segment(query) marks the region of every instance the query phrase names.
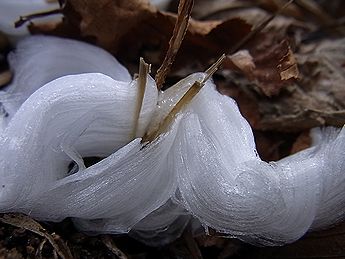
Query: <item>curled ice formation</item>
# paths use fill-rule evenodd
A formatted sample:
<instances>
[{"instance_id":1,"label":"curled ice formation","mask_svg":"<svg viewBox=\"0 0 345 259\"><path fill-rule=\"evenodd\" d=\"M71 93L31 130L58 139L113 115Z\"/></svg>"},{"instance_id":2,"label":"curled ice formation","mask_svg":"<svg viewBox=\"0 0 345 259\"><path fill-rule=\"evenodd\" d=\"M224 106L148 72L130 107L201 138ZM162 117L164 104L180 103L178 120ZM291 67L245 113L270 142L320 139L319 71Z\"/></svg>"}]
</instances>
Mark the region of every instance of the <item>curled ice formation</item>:
<instances>
[{"instance_id":1,"label":"curled ice formation","mask_svg":"<svg viewBox=\"0 0 345 259\"><path fill-rule=\"evenodd\" d=\"M151 245L170 242L181 234L191 217L199 221L201 225L254 244L279 245L295 241L311 229L324 228L343 219L345 212L345 164L343 158L345 154L345 129L339 130L332 128L313 131L315 142L312 147L276 162L267 163L261 160L256 151L252 130L241 114L234 100L218 93L212 81L208 80L202 90L175 119L167 130L149 143L141 143L145 134L159 129L160 124L195 81L202 81L206 74L198 72L182 80L167 91L158 93L154 80L148 75L137 130L135 125L137 98L139 87L138 79L132 80L125 68L104 54L96 63L103 74L97 73L64 76L41 86L48 80L61 76L68 72L77 73L71 66L67 71L62 57L57 67L52 64L53 58L47 59L46 63L38 63L37 71L46 71L27 89L18 83L33 78L30 63L23 65L28 60L35 60L33 53L13 66L24 67L15 76L19 76L8 89L9 98L15 93L12 87L26 100L14 114L0 138L0 212L18 211L26 213L38 219L56 221L71 217L80 230L92 233L125 233L133 229L131 235ZM106 158L86 169L83 158L92 156ZM106 75L103 58L113 64L111 77ZM75 64L80 62L87 47L79 49ZM83 72L95 69L84 62ZM75 164L74 170L68 167L73 160ZM46 51L50 58L56 52ZM61 39L48 38L53 41Z\"/></svg>"},{"instance_id":2,"label":"curled ice formation","mask_svg":"<svg viewBox=\"0 0 345 259\"><path fill-rule=\"evenodd\" d=\"M137 86L136 80L130 83L116 81L102 74L85 74L63 77L53 81L38 90L24 103L8 125L0 141L1 151L1 178L4 185L1 191L1 211L18 211L26 213L43 220L59 221L67 217L75 217L89 219L98 219L113 218L112 232L125 232L142 218L166 202L176 188L171 177L166 177L164 159L157 159L161 156L165 157L174 138L174 129L143 149L139 140L131 141ZM144 127L150 120L156 104L157 90L153 80L149 77L139 121ZM103 156L116 152L93 166L86 169L80 156ZM73 160L79 165L79 172L68 176L68 165Z\"/></svg>"},{"instance_id":3,"label":"curled ice formation","mask_svg":"<svg viewBox=\"0 0 345 259\"><path fill-rule=\"evenodd\" d=\"M344 217L344 209L342 205L345 200L344 162L341 158L344 154L344 128L338 136L339 131L329 128L322 134L331 135L322 139L318 145L281 160L274 163L267 163L262 161L256 153L254 139L249 125L240 113L235 102L228 97L220 95L209 82L192 102L181 120L177 136L169 157L171 172L178 172L178 191L180 204L194 216L199 219L202 225L211 227L220 232L237 237L248 242L267 245L282 244L295 241L312 227L323 228L332 224ZM191 82L199 79L200 75L196 74L194 79L190 78Z\"/></svg>"},{"instance_id":4,"label":"curled ice formation","mask_svg":"<svg viewBox=\"0 0 345 259\"><path fill-rule=\"evenodd\" d=\"M230 98L220 95L213 89L206 86L190 107L191 113L182 120L172 152L172 160L173 170L179 172L179 189L183 206L201 221L203 225L211 227L221 232L233 235L249 241L259 237L261 242L290 242L298 238L306 232L313 220L317 203L317 196L319 175L316 156L311 159L305 155L293 165L302 167L298 170L292 170L286 166L266 163L260 160L255 150L254 138L248 124L241 115L236 105ZM305 188L296 188L302 181Z\"/></svg>"},{"instance_id":5,"label":"curled ice formation","mask_svg":"<svg viewBox=\"0 0 345 259\"><path fill-rule=\"evenodd\" d=\"M4 121L4 125L8 122L26 99L38 89L47 83L62 76L85 73L101 73L107 75L116 80L129 82L131 77L127 70L111 55L105 51L99 48L86 43L80 42L74 40L43 36L31 36L19 42L15 51L9 55L9 60L10 66L15 75L13 82L3 91L0 92L0 100L7 115Z\"/></svg>"}]
</instances>

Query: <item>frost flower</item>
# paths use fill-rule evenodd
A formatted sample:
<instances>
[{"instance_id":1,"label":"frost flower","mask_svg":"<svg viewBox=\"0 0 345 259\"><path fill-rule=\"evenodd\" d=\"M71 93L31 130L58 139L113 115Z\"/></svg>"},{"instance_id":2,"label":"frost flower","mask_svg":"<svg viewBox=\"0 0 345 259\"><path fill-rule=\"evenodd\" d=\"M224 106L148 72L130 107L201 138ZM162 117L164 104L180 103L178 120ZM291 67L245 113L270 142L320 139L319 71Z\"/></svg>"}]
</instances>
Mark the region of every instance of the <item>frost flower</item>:
<instances>
[{"instance_id":1,"label":"frost flower","mask_svg":"<svg viewBox=\"0 0 345 259\"><path fill-rule=\"evenodd\" d=\"M345 130L328 129L314 131L315 146L274 163L263 162L257 154L251 127L241 115L235 102L230 98L219 94L211 80L207 80L204 87L186 107L176 115L162 132L160 123L170 115L180 100L195 82L204 82L207 74L197 73L185 78L164 92L158 92L154 80L147 74L143 90L142 77L132 80L126 69L107 53L102 50L84 43L51 37L34 36L21 42L11 58L11 65L15 73L15 80L0 96L1 101L8 116L3 118L5 126L0 139L0 183L0 212L23 212L41 220L58 221L71 216L77 226L84 231L99 233L124 233L134 229L133 235L153 244L159 242L168 242L180 235L189 220L193 218L202 225L249 242L272 245L295 241L311 228L322 228L343 219L345 197L344 152ZM84 166L87 157L104 158L92 166ZM145 138L153 132L160 133L147 142ZM142 100L138 102L142 89L144 93Z\"/></svg>"}]
</instances>

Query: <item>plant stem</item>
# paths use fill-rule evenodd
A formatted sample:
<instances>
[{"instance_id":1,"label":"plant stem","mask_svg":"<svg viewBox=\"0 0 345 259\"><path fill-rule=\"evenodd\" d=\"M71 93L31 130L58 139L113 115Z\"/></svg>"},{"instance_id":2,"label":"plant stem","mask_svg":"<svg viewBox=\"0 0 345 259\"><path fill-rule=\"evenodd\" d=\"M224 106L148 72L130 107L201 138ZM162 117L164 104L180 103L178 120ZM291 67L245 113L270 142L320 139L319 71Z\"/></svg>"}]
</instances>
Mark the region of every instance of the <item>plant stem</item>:
<instances>
[{"instance_id":1,"label":"plant stem","mask_svg":"<svg viewBox=\"0 0 345 259\"><path fill-rule=\"evenodd\" d=\"M149 74L150 70L150 65L145 62L143 58L140 58L139 72L138 79L138 90L136 104L134 116L134 125L133 130L131 134L132 139L136 138L137 134L138 127L140 114L142 108L146 85L147 83L147 75Z\"/></svg>"},{"instance_id":2,"label":"plant stem","mask_svg":"<svg viewBox=\"0 0 345 259\"><path fill-rule=\"evenodd\" d=\"M223 62L226 57L224 53L210 68L205 71L206 75L204 79L200 82L196 80L188 90L176 104L173 108L163 120L157 129L151 133L144 136L141 143L151 142L164 132L166 132L168 128L173 122L179 112L185 108L199 92L205 84L208 79L216 72L219 67Z\"/></svg>"}]
</instances>

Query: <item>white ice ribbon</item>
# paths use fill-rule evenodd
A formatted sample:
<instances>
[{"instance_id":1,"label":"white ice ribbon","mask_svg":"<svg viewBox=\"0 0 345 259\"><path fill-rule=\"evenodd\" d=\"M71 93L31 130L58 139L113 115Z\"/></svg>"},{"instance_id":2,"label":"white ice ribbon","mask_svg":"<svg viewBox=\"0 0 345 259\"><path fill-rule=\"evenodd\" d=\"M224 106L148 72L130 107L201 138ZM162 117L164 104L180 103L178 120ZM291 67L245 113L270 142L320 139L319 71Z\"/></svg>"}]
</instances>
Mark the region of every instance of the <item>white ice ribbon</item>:
<instances>
[{"instance_id":1,"label":"white ice ribbon","mask_svg":"<svg viewBox=\"0 0 345 259\"><path fill-rule=\"evenodd\" d=\"M322 228L343 219L345 198L344 152L345 130L327 129L323 131L314 130L314 138L319 140L313 147L273 163L266 163L257 155L253 134L249 125L232 99L218 93L212 81L208 81L202 90L178 116L167 131L148 144L132 137L139 83L135 80L131 81L128 72L105 53L85 44L67 40L65 44L60 44L67 53L75 52L75 58L69 60L64 53L55 66L53 56L60 50L54 41L65 41L57 38L34 37L26 42L38 40L46 42L44 55L22 49L23 60L11 64L20 68L12 85L7 90L7 94L24 93L22 98L27 99L13 115L0 140L0 181L3 186L0 190L0 212L18 211L27 213L38 219L56 221L72 217L79 228L85 231L101 233L123 233L133 229L137 231L132 235L142 238L152 238L153 242L168 242L180 235L192 214L204 226L255 244L274 245L295 241L311 228ZM154 130L193 83L203 79L204 73L197 73L186 78L165 92L158 93L153 79L148 76L143 103L139 118L139 130L137 136L142 137L145 132ZM70 73L78 73L79 68L86 72L114 72L108 76L97 73L64 76L40 87L48 80ZM86 169L83 158L88 156L107 157ZM23 82L33 80L36 73L42 73L26 91ZM79 169L70 176L68 166L73 160ZM91 65L93 58L98 66L91 66L80 57L87 57ZM32 61L37 61L38 67L32 68ZM28 50L37 47L33 44L26 46ZM40 63L44 56L46 61Z\"/></svg>"}]
</instances>

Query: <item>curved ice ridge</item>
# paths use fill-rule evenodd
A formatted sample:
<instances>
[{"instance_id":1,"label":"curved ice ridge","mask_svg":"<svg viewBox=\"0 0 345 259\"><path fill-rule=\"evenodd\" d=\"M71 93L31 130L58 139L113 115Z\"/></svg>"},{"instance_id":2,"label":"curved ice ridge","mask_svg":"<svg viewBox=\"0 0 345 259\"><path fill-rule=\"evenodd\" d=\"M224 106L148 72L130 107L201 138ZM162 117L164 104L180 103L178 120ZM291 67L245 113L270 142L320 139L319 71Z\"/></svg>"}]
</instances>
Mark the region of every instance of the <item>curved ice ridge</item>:
<instances>
[{"instance_id":1,"label":"curved ice ridge","mask_svg":"<svg viewBox=\"0 0 345 259\"><path fill-rule=\"evenodd\" d=\"M267 163L262 161L256 152L253 134L249 125L240 113L235 101L218 93L211 79L184 111L180 113L167 132L162 134L151 143L143 145L140 138L145 132L154 130L159 122L171 109L192 84L205 76L201 73L193 74L166 91L158 93L154 80L148 76L136 137L132 138L139 82L131 79L126 69L104 51L84 43L50 37L32 37L21 43L12 58L12 67L15 72L15 80L0 97L11 118L0 136L0 212L23 212L41 220L58 221L70 216L79 228L90 233L125 233L133 229L132 235L150 244L167 243L180 235L192 216L204 226L255 244L278 245L295 241L310 229L324 228L343 219L345 211L345 177L344 172L345 142L345 130L330 128L313 130L314 146L277 162ZM82 157L107 157L86 169ZM62 46L64 56L74 55L72 59L61 58L56 65L56 54L60 50L58 45ZM38 53L36 44L45 41ZM94 72L78 75L62 75L81 72ZM75 164L75 170L68 169L72 160Z\"/></svg>"}]
</instances>

